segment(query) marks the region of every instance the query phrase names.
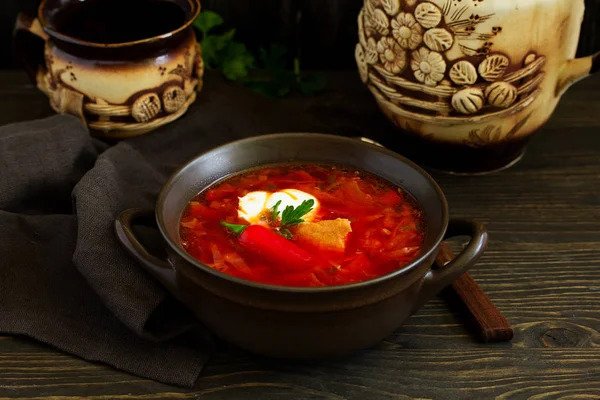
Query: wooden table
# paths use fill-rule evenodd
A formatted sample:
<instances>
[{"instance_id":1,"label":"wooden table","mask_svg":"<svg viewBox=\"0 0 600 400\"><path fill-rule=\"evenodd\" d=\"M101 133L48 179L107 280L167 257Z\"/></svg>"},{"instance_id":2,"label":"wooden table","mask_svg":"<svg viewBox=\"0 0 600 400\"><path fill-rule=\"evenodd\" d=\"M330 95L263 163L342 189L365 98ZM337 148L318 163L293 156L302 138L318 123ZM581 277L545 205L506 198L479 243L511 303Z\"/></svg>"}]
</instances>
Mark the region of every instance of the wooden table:
<instances>
[{"instance_id":1,"label":"wooden table","mask_svg":"<svg viewBox=\"0 0 600 400\"><path fill-rule=\"evenodd\" d=\"M578 84L566 94L552 119L532 142L524 159L515 167L495 175L468 178L433 174L447 195L453 216L476 218L488 224L491 239L489 249L471 274L515 327L515 338L511 343L483 344L474 341L462 324L461 316L440 299L431 301L401 328L377 347L342 359L309 365L275 362L254 357L235 349L216 355L208 364L194 392L156 383L78 359L27 339L0 336L0 397L35 398L50 396L54 399L81 397L93 399L150 399L169 398L230 399L402 399L413 398L452 399L509 399L524 398L547 399L600 399L600 75ZM393 133L352 71L330 74L330 91L316 98L294 98L285 101L348 134ZM45 98L18 72L0 72L0 124L52 115Z\"/></svg>"}]
</instances>

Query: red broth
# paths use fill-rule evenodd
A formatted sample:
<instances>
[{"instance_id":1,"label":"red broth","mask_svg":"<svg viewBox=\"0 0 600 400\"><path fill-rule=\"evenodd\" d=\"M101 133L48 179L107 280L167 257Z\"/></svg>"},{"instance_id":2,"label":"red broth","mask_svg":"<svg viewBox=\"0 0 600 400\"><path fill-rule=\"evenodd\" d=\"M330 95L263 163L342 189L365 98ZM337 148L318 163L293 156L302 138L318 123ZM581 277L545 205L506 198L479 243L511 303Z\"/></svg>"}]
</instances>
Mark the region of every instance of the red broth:
<instances>
[{"instance_id":1,"label":"red broth","mask_svg":"<svg viewBox=\"0 0 600 400\"><path fill-rule=\"evenodd\" d=\"M374 175L363 171L327 165L302 165L286 164L253 170L220 181L194 198L184 211L180 226L181 243L188 253L203 263L221 272L247 280L269 284L302 287L314 287L350 284L375 278L399 269L417 257L423 248L424 224L422 211L409 195L396 186ZM352 231L343 238L344 250L324 248L317 242L298 237L301 224L289 227L288 239L277 233L279 223L273 219L262 227L253 226L238 236L222 225L223 221L233 224L250 225L247 221L238 217L239 198L253 191L275 192L284 189L297 189L314 196L319 204L312 216L312 223L341 218L349 220Z\"/></svg>"}]
</instances>

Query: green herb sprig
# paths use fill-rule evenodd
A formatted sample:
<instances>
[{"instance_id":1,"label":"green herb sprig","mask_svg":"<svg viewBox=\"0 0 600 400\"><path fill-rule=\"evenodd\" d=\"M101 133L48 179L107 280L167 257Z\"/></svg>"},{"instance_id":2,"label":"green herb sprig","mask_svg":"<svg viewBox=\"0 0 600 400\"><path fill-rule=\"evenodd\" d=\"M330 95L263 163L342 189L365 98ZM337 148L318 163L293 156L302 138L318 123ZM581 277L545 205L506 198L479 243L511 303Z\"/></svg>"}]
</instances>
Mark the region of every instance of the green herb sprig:
<instances>
[{"instance_id":1,"label":"green herb sprig","mask_svg":"<svg viewBox=\"0 0 600 400\"><path fill-rule=\"evenodd\" d=\"M271 209L271 218L273 222L275 222L280 213L278 209L281 203L281 200L279 200Z\"/></svg>"},{"instance_id":2,"label":"green herb sprig","mask_svg":"<svg viewBox=\"0 0 600 400\"><path fill-rule=\"evenodd\" d=\"M250 75L244 80L244 84L257 92L272 98L284 97L295 92L298 92L307 96L316 94L324 90L327 85L327 81L322 75L302 73L300 67L300 60L297 56L293 61L293 69L286 68L287 48L277 44L271 44L268 50L261 48L257 62L257 67L251 71Z\"/></svg>"},{"instance_id":3,"label":"green herb sprig","mask_svg":"<svg viewBox=\"0 0 600 400\"><path fill-rule=\"evenodd\" d=\"M288 227L302 223L305 221L301 218L310 212L313 208L315 203L313 199L308 200L304 200L299 206L295 208L292 206L287 206L281 215L281 225L287 227Z\"/></svg>"},{"instance_id":4,"label":"green herb sprig","mask_svg":"<svg viewBox=\"0 0 600 400\"><path fill-rule=\"evenodd\" d=\"M313 199L305 200L297 207L287 206L281 214L281 219L278 230L281 235L291 240L293 236L289 228L304 222L302 218L312 210L315 203ZM276 220L280 213L279 208L281 201L278 201L271 209L271 213L273 220Z\"/></svg>"},{"instance_id":5,"label":"green herb sprig","mask_svg":"<svg viewBox=\"0 0 600 400\"><path fill-rule=\"evenodd\" d=\"M254 56L243 43L234 40L236 29L231 29L223 33L214 33L217 29L223 25L224 21L220 15L209 10L200 13L193 25L201 32L200 42L203 59L207 68L218 70L229 80L241 82L254 91L272 98L283 97L296 91L306 95L313 95L325 89L327 83L323 76L314 74L303 74L300 70L300 59L295 56L293 70L286 68L287 51L285 47L275 44L271 44L268 49L260 48L258 57Z\"/></svg>"},{"instance_id":6,"label":"green herb sprig","mask_svg":"<svg viewBox=\"0 0 600 400\"><path fill-rule=\"evenodd\" d=\"M247 76L249 71L253 66L255 62L255 58L247 49L245 45L233 39L236 31L232 29L220 34L215 34L214 29L222 25L224 21L220 15L212 11L203 11L198 16L193 24L202 34L202 38L200 42L202 50L202 56L205 63L209 68L218 69L230 80L238 80Z\"/></svg>"}]
</instances>

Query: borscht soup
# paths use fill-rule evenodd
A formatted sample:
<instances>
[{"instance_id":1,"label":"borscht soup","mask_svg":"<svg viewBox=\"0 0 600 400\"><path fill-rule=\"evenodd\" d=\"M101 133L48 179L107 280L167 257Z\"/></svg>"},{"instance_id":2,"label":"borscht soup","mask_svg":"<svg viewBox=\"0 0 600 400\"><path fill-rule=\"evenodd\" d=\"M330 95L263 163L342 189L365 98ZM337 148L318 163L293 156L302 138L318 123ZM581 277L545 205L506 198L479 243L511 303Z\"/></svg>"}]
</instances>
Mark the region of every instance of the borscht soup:
<instances>
[{"instance_id":1,"label":"borscht soup","mask_svg":"<svg viewBox=\"0 0 600 400\"><path fill-rule=\"evenodd\" d=\"M414 260L421 252L424 239L424 216L419 206L410 195L397 186L373 174L361 170L331 165L299 164L282 164L250 170L218 182L192 199L184 211L180 224L180 236L183 247L192 256L204 264L229 275L260 283L300 287L316 287L342 285L369 280L397 270Z\"/></svg>"}]
</instances>

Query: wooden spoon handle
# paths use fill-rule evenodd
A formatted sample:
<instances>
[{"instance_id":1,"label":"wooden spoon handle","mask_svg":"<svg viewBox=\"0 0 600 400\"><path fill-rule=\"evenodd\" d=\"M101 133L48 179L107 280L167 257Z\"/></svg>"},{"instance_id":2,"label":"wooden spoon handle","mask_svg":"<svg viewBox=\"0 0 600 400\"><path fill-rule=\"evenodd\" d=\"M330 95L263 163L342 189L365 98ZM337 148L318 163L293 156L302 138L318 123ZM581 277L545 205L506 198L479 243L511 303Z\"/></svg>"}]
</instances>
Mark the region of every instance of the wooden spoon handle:
<instances>
[{"instance_id":1,"label":"wooden spoon handle","mask_svg":"<svg viewBox=\"0 0 600 400\"><path fill-rule=\"evenodd\" d=\"M508 321L470 275L465 273L451 285L445 293L447 295L462 303L466 309L471 325L479 339L485 342L499 342L512 340L514 333L513 329ZM447 263L453 260L455 256L446 243L441 243L438 255L436 259L436 263L439 268L443 268Z\"/></svg>"}]
</instances>

